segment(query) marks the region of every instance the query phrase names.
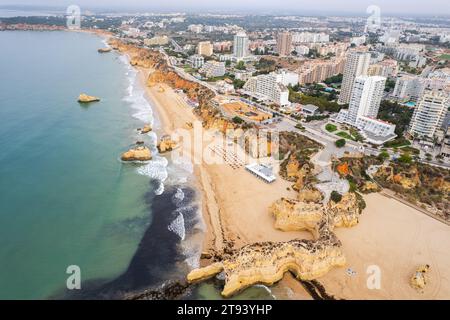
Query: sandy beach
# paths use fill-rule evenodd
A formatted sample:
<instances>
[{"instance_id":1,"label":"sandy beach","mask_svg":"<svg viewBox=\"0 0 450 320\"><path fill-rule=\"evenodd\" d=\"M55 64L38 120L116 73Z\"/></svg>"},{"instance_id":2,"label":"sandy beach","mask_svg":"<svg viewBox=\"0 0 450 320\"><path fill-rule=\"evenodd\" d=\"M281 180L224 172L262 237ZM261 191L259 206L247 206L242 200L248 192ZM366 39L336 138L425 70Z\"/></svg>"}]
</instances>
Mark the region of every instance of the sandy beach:
<instances>
[{"instance_id":1,"label":"sandy beach","mask_svg":"<svg viewBox=\"0 0 450 320\"><path fill-rule=\"evenodd\" d=\"M450 241L449 227L402 203L379 194L365 195L367 207L361 216L359 225L348 229L337 229L336 234L342 242L347 261L347 267L335 269L318 280L324 285L328 293L343 299L442 299L450 297L450 257L447 253L447 245ZM281 197L295 197L295 192L290 190L291 183L283 180L279 177L275 183L267 184L248 173L243 167L233 168L227 164L218 164L210 165L203 163L195 166L195 173L202 198L203 216L207 229L203 251L223 249L224 240L232 240L236 249L248 243L263 241L285 241L297 238L311 239L309 232L283 232L273 228L274 219L268 213L268 206ZM163 132L169 134L178 128L189 128L187 124L198 120L191 107L183 100L182 96L164 84L147 87L146 80L150 71L142 68L138 72L141 80L162 124ZM289 273L274 289L279 298L302 299L311 299L301 285ZM422 294L410 287L409 280L416 268L424 264L430 264L429 284ZM369 290L366 285L367 277L366 270L369 265L378 265L381 270L381 290Z\"/></svg>"},{"instance_id":2,"label":"sandy beach","mask_svg":"<svg viewBox=\"0 0 450 320\"><path fill-rule=\"evenodd\" d=\"M450 295L450 257L448 253L448 244L450 240L450 227L393 199L374 193L364 197L368 207L363 211L358 225L349 229L337 229L336 233L343 244L343 249L347 259L347 267L356 272L356 276L349 276L346 269L334 269L320 280L330 293L344 299L447 299ZM430 264L429 283L423 293L418 292L410 287L409 281L417 267L425 264ZM381 290L368 290L366 283L368 276L365 271L371 265L376 265L380 267L381 273Z\"/></svg>"}]
</instances>

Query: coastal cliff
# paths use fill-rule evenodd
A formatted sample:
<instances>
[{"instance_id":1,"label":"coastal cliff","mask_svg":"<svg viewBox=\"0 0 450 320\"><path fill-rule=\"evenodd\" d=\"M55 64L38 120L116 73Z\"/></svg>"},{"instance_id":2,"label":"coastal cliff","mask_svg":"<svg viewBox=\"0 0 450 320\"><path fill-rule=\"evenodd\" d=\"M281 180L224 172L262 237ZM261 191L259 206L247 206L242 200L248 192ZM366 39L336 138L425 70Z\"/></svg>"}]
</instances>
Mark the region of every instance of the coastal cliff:
<instances>
[{"instance_id":1,"label":"coastal cliff","mask_svg":"<svg viewBox=\"0 0 450 320\"><path fill-rule=\"evenodd\" d=\"M188 281L191 283L207 279L223 271L225 275L225 285L222 292L223 297L229 297L254 284L260 284L271 285L281 280L285 272L291 271L299 280L312 280L324 275L332 268L345 265L345 258L340 248L340 242L322 240L322 241L315 242L307 240L293 240L288 242L280 243L265 242L248 245L242 248L223 261L204 268L192 271L188 276Z\"/></svg>"},{"instance_id":2,"label":"coastal cliff","mask_svg":"<svg viewBox=\"0 0 450 320\"><path fill-rule=\"evenodd\" d=\"M316 240L302 240L298 239L286 242L274 243L270 242L256 243L245 246L229 255L224 255L224 259L209 266L194 270L187 276L188 281L192 283L210 278L223 271L225 275L225 285L221 295L229 297L254 284L272 285L282 279L285 272L292 272L298 280L307 281L316 279L324 275L335 267L343 267L346 262L345 257L341 249L341 243L333 233L334 227L352 227L358 223L358 217L361 212L357 196L353 193L346 193L338 203L331 201L326 205L283 198L277 201L269 208L269 212L275 217L275 228L285 231L298 231L305 230L312 233Z\"/></svg>"}]
</instances>

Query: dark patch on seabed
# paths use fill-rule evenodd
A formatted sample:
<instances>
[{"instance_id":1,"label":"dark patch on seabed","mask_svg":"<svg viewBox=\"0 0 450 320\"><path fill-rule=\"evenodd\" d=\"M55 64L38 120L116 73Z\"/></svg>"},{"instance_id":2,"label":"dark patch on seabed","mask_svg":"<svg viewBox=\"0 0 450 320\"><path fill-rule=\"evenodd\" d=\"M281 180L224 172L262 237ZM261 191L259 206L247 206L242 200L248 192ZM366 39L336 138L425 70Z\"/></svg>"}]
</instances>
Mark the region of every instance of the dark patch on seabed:
<instances>
[{"instance_id":1,"label":"dark patch on seabed","mask_svg":"<svg viewBox=\"0 0 450 320\"><path fill-rule=\"evenodd\" d=\"M195 191L191 188L176 186L167 186L163 194L156 197L153 192L149 192L145 195L145 199L152 216L151 223L145 232L127 270L117 278L111 281L100 280L94 280L82 282L82 290L70 290L64 289L50 298L55 299L130 299L137 298L145 292L150 292L147 298L166 299L173 299L189 293L189 287L185 281L185 276L188 271L185 261L186 257L179 249L180 237L167 228L182 212L186 229L186 238L190 237L188 233L194 232L193 227L197 221L197 205L193 204L195 197ZM180 193L178 189L183 190L184 198L177 197ZM152 182L152 190L156 190L155 182Z\"/></svg>"}]
</instances>

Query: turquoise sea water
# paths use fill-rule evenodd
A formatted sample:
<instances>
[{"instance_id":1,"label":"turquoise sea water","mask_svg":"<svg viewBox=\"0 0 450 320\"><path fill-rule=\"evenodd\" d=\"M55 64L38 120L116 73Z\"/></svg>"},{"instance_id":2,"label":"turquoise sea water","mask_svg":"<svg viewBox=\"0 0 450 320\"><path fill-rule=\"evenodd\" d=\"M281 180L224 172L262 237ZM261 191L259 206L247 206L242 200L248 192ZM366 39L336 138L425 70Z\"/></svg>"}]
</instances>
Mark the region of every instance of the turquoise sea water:
<instances>
[{"instance_id":1,"label":"turquoise sea water","mask_svg":"<svg viewBox=\"0 0 450 320\"><path fill-rule=\"evenodd\" d=\"M15 299L46 298L66 286L66 267L77 264L81 269L82 280L97 279L112 279L126 269L151 218L142 196L149 191L149 177L136 173L136 166L123 164L117 159L136 139L136 129L144 123L132 115L138 111L132 108L133 101L125 98L130 94L130 71L115 53L100 55L96 50L103 46L102 39L88 34L61 32L0 32L0 279L0 299ZM75 101L81 92L102 97L102 102L84 106Z\"/></svg>"}]
</instances>

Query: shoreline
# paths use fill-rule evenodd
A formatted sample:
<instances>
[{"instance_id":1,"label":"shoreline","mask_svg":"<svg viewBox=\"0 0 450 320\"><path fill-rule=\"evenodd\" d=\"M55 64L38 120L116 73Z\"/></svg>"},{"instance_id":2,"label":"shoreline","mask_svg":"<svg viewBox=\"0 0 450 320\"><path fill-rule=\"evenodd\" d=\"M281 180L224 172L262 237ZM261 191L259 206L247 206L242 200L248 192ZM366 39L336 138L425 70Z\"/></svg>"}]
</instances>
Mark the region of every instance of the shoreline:
<instances>
[{"instance_id":1,"label":"shoreline","mask_svg":"<svg viewBox=\"0 0 450 320\"><path fill-rule=\"evenodd\" d=\"M269 214L267 208L274 201L282 197L294 197L293 191L288 190L292 183L280 179L274 184L268 185L255 179L242 168L235 170L226 165L210 165L202 163L194 165L197 189L202 197L202 217L206 227L203 245L203 252L219 251L225 247L238 248L251 243L265 241L281 242L296 239L311 239L308 232L284 232L274 229L273 219ZM405 221L390 221L387 216L373 215L386 207L387 212L391 207L412 219L412 225L416 224L416 220L423 220L424 214L398 201L379 194L364 196L365 199L371 199L360 218L366 228L357 227L336 231L340 239L343 234L344 251L350 256L350 263L367 264L365 256L360 254L356 260L353 253L368 250L377 251L377 259L384 262L387 256L394 261L388 261L386 267L388 280L400 272L388 264L396 262L396 255L390 256L390 252L402 252L405 246L412 245L399 242L380 250L374 250L384 237L380 229L371 228L365 220L372 220L372 224L390 222L389 229L401 232ZM163 134L169 134L178 128L190 129L186 123L201 120L193 113L193 109L174 90L164 83L158 83L150 88L146 81L152 69L135 66L141 84L145 91L145 95L161 123ZM403 260L402 283L397 283L400 288L394 288L392 292L383 292L379 295L365 294L365 270L358 270L362 280L358 280L357 287L353 286L352 291L346 290L345 286L349 286L346 271L347 267L334 269L319 279L325 286L328 292L338 298L354 299L369 298L414 298L416 293L409 285L408 279L416 265L407 266ZM312 299L303 286L288 273L283 278L274 290L280 291L280 299ZM444 286L438 285L445 291L450 289L450 284ZM350 242L345 235L355 234ZM440 224L437 220L425 223ZM205 266L205 260L201 259L201 266ZM438 293L434 290L434 297L440 297ZM367 247L368 242L375 247ZM433 228L442 228L433 224ZM292 291L288 295L285 291ZM408 293L405 297L404 292Z\"/></svg>"}]
</instances>

